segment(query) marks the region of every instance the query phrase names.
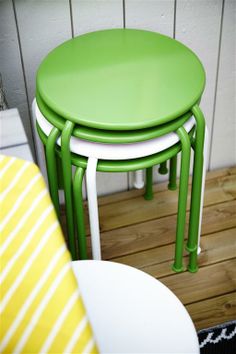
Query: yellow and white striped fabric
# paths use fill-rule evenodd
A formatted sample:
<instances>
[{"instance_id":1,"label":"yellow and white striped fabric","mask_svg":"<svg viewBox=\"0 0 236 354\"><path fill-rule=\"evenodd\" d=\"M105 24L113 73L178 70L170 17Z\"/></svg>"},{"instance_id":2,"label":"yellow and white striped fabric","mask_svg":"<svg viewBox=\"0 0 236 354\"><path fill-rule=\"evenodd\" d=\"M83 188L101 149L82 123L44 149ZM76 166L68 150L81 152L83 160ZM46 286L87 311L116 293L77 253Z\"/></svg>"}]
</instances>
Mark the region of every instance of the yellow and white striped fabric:
<instances>
[{"instance_id":1,"label":"yellow and white striped fabric","mask_svg":"<svg viewBox=\"0 0 236 354\"><path fill-rule=\"evenodd\" d=\"M43 179L36 165L28 162L11 157L0 156L0 231L1 235L0 242L0 302L0 353L98 353L97 349L73 272L71 268L71 259L65 244L61 230Z\"/></svg>"}]
</instances>

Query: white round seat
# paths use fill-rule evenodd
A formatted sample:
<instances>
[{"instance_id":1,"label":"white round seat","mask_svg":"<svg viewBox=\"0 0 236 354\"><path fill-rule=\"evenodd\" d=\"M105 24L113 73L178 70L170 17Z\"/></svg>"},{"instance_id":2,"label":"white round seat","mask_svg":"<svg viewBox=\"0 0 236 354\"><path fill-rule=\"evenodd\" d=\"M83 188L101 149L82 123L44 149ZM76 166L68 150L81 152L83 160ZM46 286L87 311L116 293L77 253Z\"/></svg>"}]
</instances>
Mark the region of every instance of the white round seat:
<instances>
[{"instance_id":1,"label":"white round seat","mask_svg":"<svg viewBox=\"0 0 236 354\"><path fill-rule=\"evenodd\" d=\"M165 286L159 281L147 274L132 267L112 262L98 261L77 261L72 263L74 273L78 282L98 346L101 353L168 353L195 354L199 353L199 347L197 335L192 321L188 313L185 308L175 295Z\"/></svg>"}]
</instances>

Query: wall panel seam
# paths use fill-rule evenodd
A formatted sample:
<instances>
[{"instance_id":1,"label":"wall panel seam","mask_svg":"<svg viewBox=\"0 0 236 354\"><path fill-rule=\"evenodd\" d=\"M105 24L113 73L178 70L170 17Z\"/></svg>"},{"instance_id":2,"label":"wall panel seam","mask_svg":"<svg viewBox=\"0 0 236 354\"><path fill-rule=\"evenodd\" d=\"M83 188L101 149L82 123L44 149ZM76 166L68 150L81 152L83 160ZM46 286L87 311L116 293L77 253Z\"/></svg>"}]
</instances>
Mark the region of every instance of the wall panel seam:
<instances>
[{"instance_id":1,"label":"wall panel seam","mask_svg":"<svg viewBox=\"0 0 236 354\"><path fill-rule=\"evenodd\" d=\"M74 37L74 26L73 17L73 13L72 0L69 0L69 5L70 15L71 31L71 35L73 39Z\"/></svg>"},{"instance_id":2,"label":"wall panel seam","mask_svg":"<svg viewBox=\"0 0 236 354\"><path fill-rule=\"evenodd\" d=\"M126 28L126 11L125 0L122 1L123 7L123 28Z\"/></svg>"},{"instance_id":3,"label":"wall panel seam","mask_svg":"<svg viewBox=\"0 0 236 354\"><path fill-rule=\"evenodd\" d=\"M31 133L33 144L33 151L32 151L34 159L36 162L37 164L37 158L35 146L35 138L34 136L32 123L30 106L29 99L28 91L27 86L26 79L25 68L24 64L22 48L21 44L20 35L17 17L16 9L14 0L12 0L12 2L14 17L16 28L18 44L20 56L20 58L22 69L24 83L26 98L28 111L30 123Z\"/></svg>"},{"instance_id":4,"label":"wall panel seam","mask_svg":"<svg viewBox=\"0 0 236 354\"><path fill-rule=\"evenodd\" d=\"M177 0L174 0L174 6L173 21L173 37L175 40L176 36L176 16L177 4Z\"/></svg>"},{"instance_id":5,"label":"wall panel seam","mask_svg":"<svg viewBox=\"0 0 236 354\"><path fill-rule=\"evenodd\" d=\"M212 152L214 135L215 116L216 110L216 104L218 87L219 75L220 64L221 52L222 37L223 27L224 16L225 0L222 0L221 18L220 27L219 43L218 48L218 52L217 63L216 74L215 89L214 96L213 109L212 120L211 135L209 141L210 141L209 154L209 159L208 170L210 169L212 156Z\"/></svg>"}]
</instances>

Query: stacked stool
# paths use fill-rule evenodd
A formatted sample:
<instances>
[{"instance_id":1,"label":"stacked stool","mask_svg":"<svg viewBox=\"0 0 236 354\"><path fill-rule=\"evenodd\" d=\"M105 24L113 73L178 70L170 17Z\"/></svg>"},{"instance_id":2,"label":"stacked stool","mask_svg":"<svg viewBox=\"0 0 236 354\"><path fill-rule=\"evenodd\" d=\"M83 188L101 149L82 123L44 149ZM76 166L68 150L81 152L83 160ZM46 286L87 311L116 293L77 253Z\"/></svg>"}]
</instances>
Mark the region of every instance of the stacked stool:
<instances>
[{"instance_id":1,"label":"stacked stool","mask_svg":"<svg viewBox=\"0 0 236 354\"><path fill-rule=\"evenodd\" d=\"M93 259L101 259L96 182L96 171L109 172L137 171L146 168L146 199L152 199L152 167L157 164L161 164L161 172L165 172L165 162L170 159L170 169L169 188L174 189L176 185L176 156L181 150L181 162L175 256L173 269L178 272L183 270L182 262L191 146L194 152L194 158L188 241L186 247L190 255L188 269L192 272L197 271L197 258L200 230L204 182L204 141L207 137L204 117L199 107L199 103L205 86L205 74L201 63L193 52L177 41L165 36L148 31L125 29L114 29L90 33L75 38L64 43L52 51L42 62L37 73L36 101L32 104L39 135L45 147L45 151L50 192L56 210L59 216L59 205L58 192L61 178L58 170L62 169L62 182L65 193L66 216L70 250L74 259L76 258L75 229L77 230L80 259L87 259L85 230L83 216L82 183L86 169L86 176ZM77 167L72 177L72 165Z\"/></svg>"}]
</instances>

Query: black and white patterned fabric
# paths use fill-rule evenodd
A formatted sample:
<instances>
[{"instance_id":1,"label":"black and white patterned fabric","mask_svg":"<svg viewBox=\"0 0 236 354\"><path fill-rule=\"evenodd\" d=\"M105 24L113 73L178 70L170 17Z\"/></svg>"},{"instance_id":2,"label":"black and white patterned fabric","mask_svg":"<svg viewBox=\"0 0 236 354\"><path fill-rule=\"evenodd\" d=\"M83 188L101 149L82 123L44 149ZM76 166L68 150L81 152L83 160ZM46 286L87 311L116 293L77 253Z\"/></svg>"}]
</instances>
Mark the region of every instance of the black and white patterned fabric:
<instances>
[{"instance_id":1,"label":"black and white patterned fabric","mask_svg":"<svg viewBox=\"0 0 236 354\"><path fill-rule=\"evenodd\" d=\"M236 320L234 321L228 322L218 326L202 330L198 332L199 343L200 347L200 354L236 354Z\"/></svg>"}]
</instances>

